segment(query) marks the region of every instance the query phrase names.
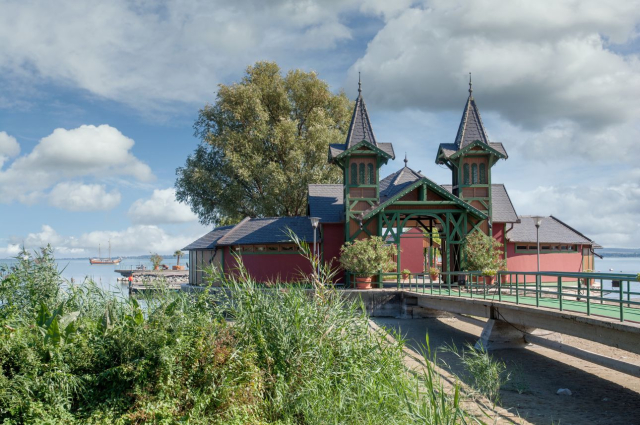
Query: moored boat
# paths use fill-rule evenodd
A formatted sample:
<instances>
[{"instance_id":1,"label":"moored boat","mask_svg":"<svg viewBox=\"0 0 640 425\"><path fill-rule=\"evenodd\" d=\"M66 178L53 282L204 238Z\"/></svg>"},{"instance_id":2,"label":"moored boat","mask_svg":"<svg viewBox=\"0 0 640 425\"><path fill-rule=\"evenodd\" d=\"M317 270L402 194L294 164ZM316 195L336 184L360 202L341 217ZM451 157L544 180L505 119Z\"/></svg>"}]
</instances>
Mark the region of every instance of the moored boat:
<instances>
[{"instance_id":1,"label":"moored boat","mask_svg":"<svg viewBox=\"0 0 640 425\"><path fill-rule=\"evenodd\" d=\"M98 257L90 258L90 264L95 265L105 265L118 264L122 261L122 257L115 258L111 258L111 249L110 240L109 243L109 254L108 258L101 258L100 244L99 247L99 253Z\"/></svg>"}]
</instances>

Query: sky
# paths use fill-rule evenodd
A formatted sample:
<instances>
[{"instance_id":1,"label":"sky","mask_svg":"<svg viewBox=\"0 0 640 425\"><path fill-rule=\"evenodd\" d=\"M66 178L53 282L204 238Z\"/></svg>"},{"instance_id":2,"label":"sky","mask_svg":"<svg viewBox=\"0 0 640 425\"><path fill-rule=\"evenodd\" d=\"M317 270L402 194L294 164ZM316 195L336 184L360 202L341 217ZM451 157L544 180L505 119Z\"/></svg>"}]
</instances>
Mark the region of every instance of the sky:
<instances>
[{"instance_id":1,"label":"sky","mask_svg":"<svg viewBox=\"0 0 640 425\"><path fill-rule=\"evenodd\" d=\"M363 93L378 142L393 142L397 158L382 168L383 176L400 168L406 151L410 166L441 184L450 182L450 172L434 163L438 144L453 142L467 96L469 71L473 78L473 93L491 142L502 142L510 156L493 167L492 181L504 183L519 215L554 215L606 247L640 248L640 0L458 1L269 0L97 1L54 0L49 2L0 0L0 254L0 258L15 256L22 245L31 250L50 243L59 257L92 257L111 240L114 255L171 253L207 232L187 206L175 201L175 171L199 145L192 128L200 107L214 102L218 85L239 82L248 66L260 60L276 61L283 69L314 70L336 93L342 90L355 100L359 71L362 76Z\"/></svg>"}]
</instances>

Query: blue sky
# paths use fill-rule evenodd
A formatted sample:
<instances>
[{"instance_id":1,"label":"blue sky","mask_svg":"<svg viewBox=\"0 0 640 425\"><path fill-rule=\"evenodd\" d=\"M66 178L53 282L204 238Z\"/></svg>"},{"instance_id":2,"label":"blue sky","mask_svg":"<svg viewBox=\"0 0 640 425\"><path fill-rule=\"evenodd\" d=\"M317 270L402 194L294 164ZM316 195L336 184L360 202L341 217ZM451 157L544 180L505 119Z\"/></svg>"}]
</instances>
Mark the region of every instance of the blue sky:
<instances>
[{"instance_id":1,"label":"blue sky","mask_svg":"<svg viewBox=\"0 0 640 425\"><path fill-rule=\"evenodd\" d=\"M511 156L494 167L493 181L505 183L519 214L554 214L605 246L640 247L640 118L640 41L640 5L638 1L543 1L539 2L459 1L271 1L132 1L92 2L56 1L44 3L0 0L0 216L0 258L14 255L21 243L32 249L50 242L60 256L95 256L97 245L111 239L116 253L124 255L174 251L206 231L187 207L174 201L175 170L198 145L191 128L200 107L215 100L217 85L241 80L245 67L259 60L276 60L284 70L295 68L317 71L335 92L343 88L352 99L356 94L357 71L362 72L364 94L378 140L393 143L399 159L383 168L383 173L396 171L408 151L410 166L439 182L448 183L450 173L433 163L438 143L453 141L467 94L468 72L473 72L474 94L491 140L502 142Z\"/></svg>"}]
</instances>

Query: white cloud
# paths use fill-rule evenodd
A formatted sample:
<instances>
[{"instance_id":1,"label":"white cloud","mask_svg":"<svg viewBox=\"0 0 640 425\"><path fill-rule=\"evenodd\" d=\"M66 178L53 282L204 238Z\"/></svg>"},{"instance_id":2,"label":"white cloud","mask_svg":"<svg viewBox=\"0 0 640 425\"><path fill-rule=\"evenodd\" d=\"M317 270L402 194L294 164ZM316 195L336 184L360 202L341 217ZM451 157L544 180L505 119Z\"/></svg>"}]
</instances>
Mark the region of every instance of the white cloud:
<instances>
[{"instance_id":1,"label":"white cloud","mask_svg":"<svg viewBox=\"0 0 640 425\"><path fill-rule=\"evenodd\" d=\"M20 146L15 138L2 131L0 134L0 171L4 163L7 160L18 155L20 151Z\"/></svg>"},{"instance_id":2,"label":"white cloud","mask_svg":"<svg viewBox=\"0 0 640 425\"><path fill-rule=\"evenodd\" d=\"M182 248L203 235L208 230L200 225L184 226L175 234L169 233L160 227L151 225L134 225L123 230L113 231L100 230L84 233L79 236L65 236L60 234L49 225L43 225L39 232L29 233L25 238L12 237L6 247L0 247L0 253L9 256L14 255L22 244L29 250L33 250L51 244L57 256L93 256L97 255L98 246L106 247L107 243L111 242L112 256L146 254L150 252L167 253L172 253L176 250Z\"/></svg>"},{"instance_id":3,"label":"white cloud","mask_svg":"<svg viewBox=\"0 0 640 425\"><path fill-rule=\"evenodd\" d=\"M637 220L640 215L640 186L637 181L628 183L598 187L590 186L542 186L532 190L510 190L509 193L516 209L519 214L532 214L553 215L605 247L619 247L640 248L640 225Z\"/></svg>"},{"instance_id":4,"label":"white cloud","mask_svg":"<svg viewBox=\"0 0 640 425\"><path fill-rule=\"evenodd\" d=\"M282 0L270 1L244 0L232 2L221 0L200 0L156 2L131 2L123 0L96 3L67 0L33 5L20 2L3 2L0 12L0 70L19 81L51 81L83 89L92 94L133 105L141 109L157 109L170 102L203 102L224 78L258 59L282 56L282 52L300 52L306 49L325 49L351 37L351 31L340 21L341 12L356 8L355 1L313 1L295 2Z\"/></svg>"},{"instance_id":5,"label":"white cloud","mask_svg":"<svg viewBox=\"0 0 640 425\"><path fill-rule=\"evenodd\" d=\"M58 128L50 135L40 140L31 152L15 159L5 171L0 171L0 202L8 203L16 200L28 204L36 202L46 196L45 192L58 182L84 177L104 178L114 176L133 176L137 181L148 182L155 178L149 167L134 156L131 150L134 144L133 140L125 136L117 129L108 125L85 125L69 130ZM80 187L78 183L70 183L53 194L53 200L63 188ZM116 192L112 191L106 205L115 203Z\"/></svg>"},{"instance_id":6,"label":"white cloud","mask_svg":"<svg viewBox=\"0 0 640 425\"><path fill-rule=\"evenodd\" d=\"M354 81L356 71L362 71L364 95L369 102L393 109L416 108L427 111L462 110L469 70L473 72L474 94L483 112L494 111L502 118L530 132L541 132L534 143L545 149L551 144L541 140L550 135L561 142L560 149L592 159L595 155L593 145L610 150L629 150L633 140L637 140L640 107L636 93L640 93L640 58L637 53L619 53L624 50L613 44L634 42L638 34L637 27L640 23L640 2L623 0L606 2L592 1L507 2L491 0L469 2L436 0L386 16L386 24L369 43L366 53L350 69L350 79ZM635 153L632 160L640 159Z\"/></svg>"},{"instance_id":7,"label":"white cloud","mask_svg":"<svg viewBox=\"0 0 640 425\"><path fill-rule=\"evenodd\" d=\"M56 185L51 191L48 196L49 204L58 208L70 211L90 211L109 210L115 207L120 203L121 195L117 189L107 192L104 185L87 185L80 183L72 183L64 182Z\"/></svg>"},{"instance_id":8,"label":"white cloud","mask_svg":"<svg viewBox=\"0 0 640 425\"><path fill-rule=\"evenodd\" d=\"M134 224L157 224L176 223L193 222L198 220L197 216L194 214L186 204L180 203L176 200L174 187L162 190L154 190L152 196L147 199L138 199L133 203L128 212L128 216Z\"/></svg>"}]
</instances>

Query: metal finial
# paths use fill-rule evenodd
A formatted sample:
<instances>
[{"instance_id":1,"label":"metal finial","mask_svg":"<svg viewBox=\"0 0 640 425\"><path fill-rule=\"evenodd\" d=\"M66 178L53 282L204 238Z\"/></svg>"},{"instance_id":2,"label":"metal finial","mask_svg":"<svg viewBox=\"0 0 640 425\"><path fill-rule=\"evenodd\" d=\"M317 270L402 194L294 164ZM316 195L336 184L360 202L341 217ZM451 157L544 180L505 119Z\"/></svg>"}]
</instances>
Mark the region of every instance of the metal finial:
<instances>
[{"instance_id":1,"label":"metal finial","mask_svg":"<svg viewBox=\"0 0 640 425\"><path fill-rule=\"evenodd\" d=\"M405 166L406 168L408 161L407 154L405 151L405 156L404 160Z\"/></svg>"},{"instance_id":2,"label":"metal finial","mask_svg":"<svg viewBox=\"0 0 640 425\"><path fill-rule=\"evenodd\" d=\"M472 94L472 90L473 92L472 85L471 72L469 72L469 92L471 96Z\"/></svg>"},{"instance_id":3,"label":"metal finial","mask_svg":"<svg viewBox=\"0 0 640 425\"><path fill-rule=\"evenodd\" d=\"M362 90L361 87L361 74L359 71L358 75L359 73L358 89L358 91L360 94Z\"/></svg>"}]
</instances>

